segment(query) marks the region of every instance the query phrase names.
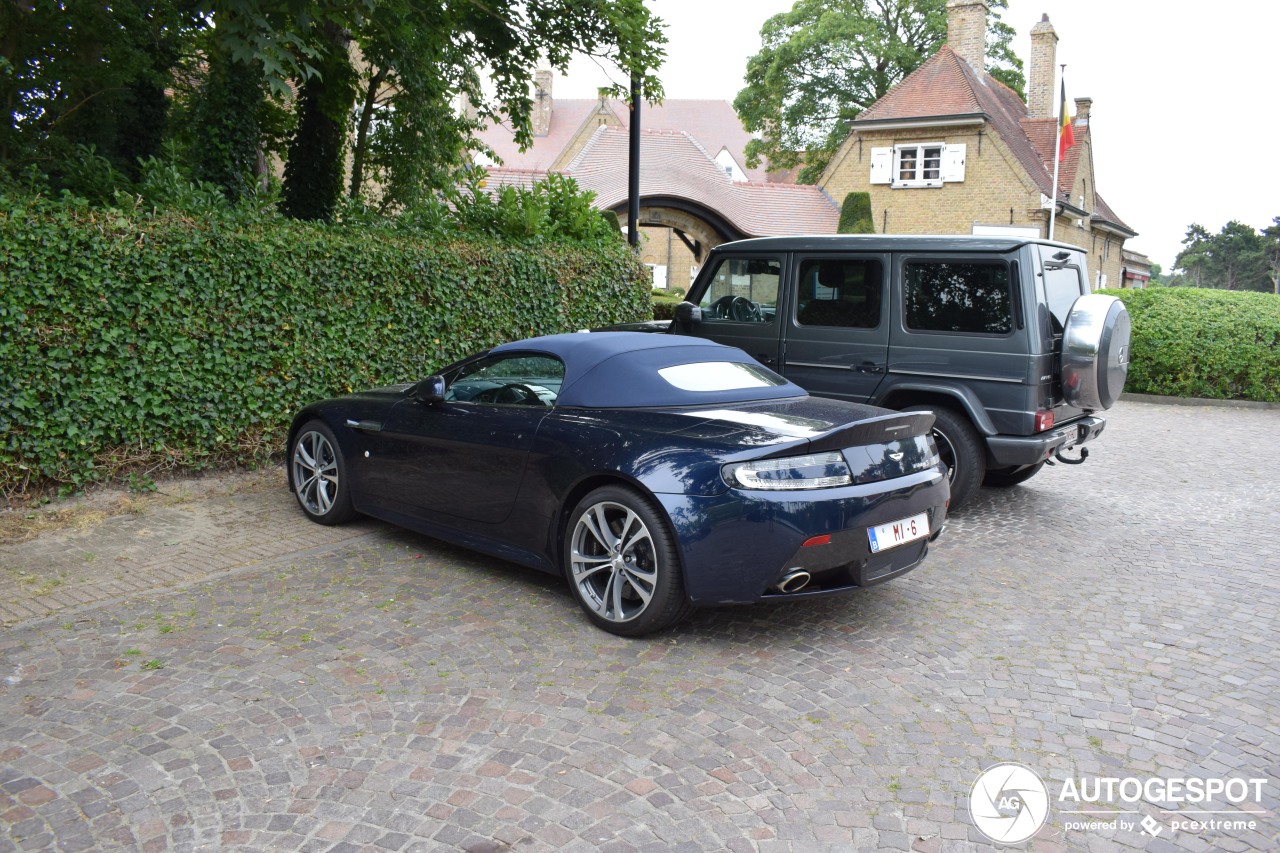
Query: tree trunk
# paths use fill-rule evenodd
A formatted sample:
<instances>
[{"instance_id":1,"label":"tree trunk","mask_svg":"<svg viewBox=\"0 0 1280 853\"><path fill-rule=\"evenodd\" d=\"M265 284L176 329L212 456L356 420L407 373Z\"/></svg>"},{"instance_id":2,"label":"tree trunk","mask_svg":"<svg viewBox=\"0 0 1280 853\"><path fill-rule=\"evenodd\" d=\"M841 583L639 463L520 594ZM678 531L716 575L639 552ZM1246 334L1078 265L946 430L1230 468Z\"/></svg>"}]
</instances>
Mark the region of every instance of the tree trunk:
<instances>
[{"instance_id":1,"label":"tree trunk","mask_svg":"<svg viewBox=\"0 0 1280 853\"><path fill-rule=\"evenodd\" d=\"M282 208L286 215L296 219L328 221L332 219L342 192L342 180L345 166L344 157L350 111L354 97L353 73L347 48L350 38L341 27L329 22L322 28L329 46L318 64L320 74L309 78L302 85L298 104L299 116L297 129L290 143L284 173Z\"/></svg>"},{"instance_id":2,"label":"tree trunk","mask_svg":"<svg viewBox=\"0 0 1280 853\"><path fill-rule=\"evenodd\" d=\"M380 70L372 75L368 81L358 122L352 157L352 172L350 182L349 197L355 199L359 197L364 180L364 172L368 154L368 137L377 101L377 94L385 78L385 73Z\"/></svg>"}]
</instances>

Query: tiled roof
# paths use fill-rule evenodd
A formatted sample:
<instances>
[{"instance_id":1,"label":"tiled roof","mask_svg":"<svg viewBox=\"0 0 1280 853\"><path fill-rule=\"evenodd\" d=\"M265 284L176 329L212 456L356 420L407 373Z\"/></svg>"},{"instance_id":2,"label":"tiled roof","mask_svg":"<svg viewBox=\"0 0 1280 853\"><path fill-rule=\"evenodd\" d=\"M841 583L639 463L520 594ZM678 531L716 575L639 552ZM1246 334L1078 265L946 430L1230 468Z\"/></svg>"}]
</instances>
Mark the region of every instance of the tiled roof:
<instances>
[{"instance_id":1,"label":"tiled roof","mask_svg":"<svg viewBox=\"0 0 1280 853\"><path fill-rule=\"evenodd\" d=\"M1041 164L1047 180L1042 186L1042 191L1047 195L1051 195L1053 161L1058 141L1058 118L1024 118L1021 123L1023 133L1031 143ZM1067 149L1059 165L1059 197L1067 197L1074 186L1076 175L1089 133L1087 125L1073 126L1075 144Z\"/></svg>"},{"instance_id":2,"label":"tiled roof","mask_svg":"<svg viewBox=\"0 0 1280 853\"><path fill-rule=\"evenodd\" d=\"M733 182L716 164L704 146L689 133L681 131L643 130L641 136L640 190L643 198L673 197L694 202L716 212L746 236L775 236L814 233L835 233L840 210L827 194L815 186ZM595 191L599 208L617 208L627 204L627 171L629 135L625 128L600 127L564 173L574 178L580 188ZM544 173L518 169L490 168L491 181L496 185L511 184L526 186Z\"/></svg>"},{"instance_id":3,"label":"tiled roof","mask_svg":"<svg viewBox=\"0 0 1280 853\"><path fill-rule=\"evenodd\" d=\"M713 155L726 147L752 181L766 181L765 168L746 169L745 148L751 138L728 101L692 99L688 100L668 100L656 105L643 104L641 108L641 126L646 130L685 131ZM548 169L575 137L586 119L595 112L600 102L594 99L554 99L549 133L543 137L536 137L529 151L520 152L515 144L512 130L504 125L490 126L479 137L495 150L505 168ZM609 100L604 103L624 128L629 125L629 106L623 101Z\"/></svg>"},{"instance_id":4,"label":"tiled roof","mask_svg":"<svg viewBox=\"0 0 1280 853\"><path fill-rule=\"evenodd\" d=\"M882 98L858 116L852 128L867 130L882 122L978 115L986 118L1030 178L1045 196L1053 196L1052 176L1058 121L1055 117L1031 118L1023 101L1015 92L988 74L980 74L945 43L939 51ZM1069 196L1089 133L1087 124L1074 127L1076 144L1069 148L1059 166L1059 197ZM1103 220L1129 230L1099 197L1097 215Z\"/></svg>"},{"instance_id":5,"label":"tiled roof","mask_svg":"<svg viewBox=\"0 0 1280 853\"><path fill-rule=\"evenodd\" d=\"M872 105L858 115L853 126L866 122L942 116L970 115L983 112L983 107L975 90L985 87L971 67L948 45L944 44L933 56Z\"/></svg>"},{"instance_id":6,"label":"tiled roof","mask_svg":"<svg viewBox=\"0 0 1280 853\"><path fill-rule=\"evenodd\" d=\"M534 138L534 144L526 151L520 152L514 140L514 131L506 125L491 125L478 135L481 141L490 146L498 156L504 168L548 170L565 148L576 136L583 123L599 103L597 100L558 100L554 103L548 136Z\"/></svg>"},{"instance_id":7,"label":"tiled roof","mask_svg":"<svg viewBox=\"0 0 1280 853\"><path fill-rule=\"evenodd\" d=\"M1136 236L1137 232L1135 231L1118 217L1100 195L1095 195L1096 205L1096 209L1094 213L1094 218L1119 228L1130 233L1132 235Z\"/></svg>"}]
</instances>

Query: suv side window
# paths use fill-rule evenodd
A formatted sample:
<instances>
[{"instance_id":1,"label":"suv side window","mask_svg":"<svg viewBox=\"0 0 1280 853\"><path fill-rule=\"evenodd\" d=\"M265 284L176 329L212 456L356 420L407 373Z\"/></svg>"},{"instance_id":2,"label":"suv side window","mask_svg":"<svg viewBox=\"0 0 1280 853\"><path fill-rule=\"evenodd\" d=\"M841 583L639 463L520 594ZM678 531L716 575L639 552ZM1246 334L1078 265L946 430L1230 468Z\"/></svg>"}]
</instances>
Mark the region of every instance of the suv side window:
<instances>
[{"instance_id":1,"label":"suv side window","mask_svg":"<svg viewBox=\"0 0 1280 853\"><path fill-rule=\"evenodd\" d=\"M903 288L903 314L906 327L918 331L1005 335L1012 331L1012 303L1008 263L993 261L910 261L904 265Z\"/></svg>"},{"instance_id":2,"label":"suv side window","mask_svg":"<svg viewBox=\"0 0 1280 853\"><path fill-rule=\"evenodd\" d=\"M879 259L810 259L803 260L800 266L797 291L796 321L799 325L808 326L871 329L879 327L883 286L883 269Z\"/></svg>"},{"instance_id":3,"label":"suv side window","mask_svg":"<svg viewBox=\"0 0 1280 853\"><path fill-rule=\"evenodd\" d=\"M776 319L781 267L781 261L776 258L744 258L726 257L720 261L710 278L710 282L700 302L704 320L756 323L773 323Z\"/></svg>"}]
</instances>

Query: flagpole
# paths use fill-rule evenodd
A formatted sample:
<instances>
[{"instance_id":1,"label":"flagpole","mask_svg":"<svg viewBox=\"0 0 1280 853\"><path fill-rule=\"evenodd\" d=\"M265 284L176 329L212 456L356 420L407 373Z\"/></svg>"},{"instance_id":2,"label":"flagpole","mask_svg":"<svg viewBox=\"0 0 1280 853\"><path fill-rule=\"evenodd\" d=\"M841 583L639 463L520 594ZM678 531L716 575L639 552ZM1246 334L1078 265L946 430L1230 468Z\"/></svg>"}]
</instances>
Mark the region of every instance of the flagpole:
<instances>
[{"instance_id":1,"label":"flagpole","mask_svg":"<svg viewBox=\"0 0 1280 853\"><path fill-rule=\"evenodd\" d=\"M1056 127L1054 151L1054 164L1052 186L1052 196L1048 235L1049 241L1054 239L1059 178L1059 171L1061 155L1061 136L1063 124L1061 113L1056 123ZM1065 108L1065 101L1060 100L1060 114ZM1065 63L1061 67L1063 79L1065 76ZM1065 86L1064 79L1061 85Z\"/></svg>"}]
</instances>

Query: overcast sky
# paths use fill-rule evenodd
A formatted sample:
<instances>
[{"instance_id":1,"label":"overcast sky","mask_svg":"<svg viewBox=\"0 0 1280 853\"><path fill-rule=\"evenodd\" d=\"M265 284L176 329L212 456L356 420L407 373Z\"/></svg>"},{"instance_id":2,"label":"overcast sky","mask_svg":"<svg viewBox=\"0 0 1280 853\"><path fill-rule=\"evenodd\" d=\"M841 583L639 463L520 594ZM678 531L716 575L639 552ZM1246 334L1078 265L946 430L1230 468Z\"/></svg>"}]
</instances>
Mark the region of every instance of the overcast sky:
<instances>
[{"instance_id":1,"label":"overcast sky","mask_svg":"<svg viewBox=\"0 0 1280 853\"><path fill-rule=\"evenodd\" d=\"M1214 0L1211 17L1193 6L1157 0L1011 0L1002 18L1016 29L1015 50L1028 63L1031 27L1047 12L1059 37L1058 63L1066 63L1067 98L1091 97L1095 168L1099 190L1118 216L1140 234L1125 244L1170 270L1189 224L1196 222L1215 232L1233 218L1260 229L1280 215L1280 169L1273 151L1280 125L1280 100L1275 92L1280 75L1280 4L1270 0ZM732 101L742 86L747 58L760 50L759 30L768 17L791 8L791 0L645 0L654 13L667 23L668 59L660 73L668 98L712 98ZM568 78L556 78L553 91L557 97L594 97L597 87L608 81L602 68L585 59L576 61Z\"/></svg>"}]
</instances>

